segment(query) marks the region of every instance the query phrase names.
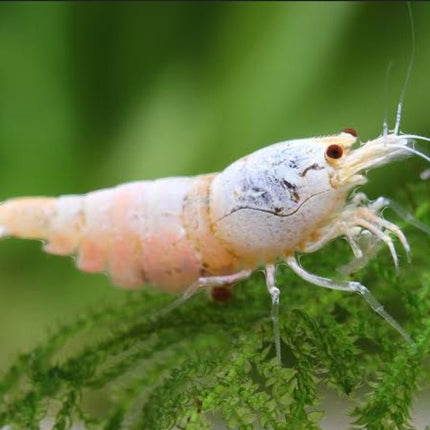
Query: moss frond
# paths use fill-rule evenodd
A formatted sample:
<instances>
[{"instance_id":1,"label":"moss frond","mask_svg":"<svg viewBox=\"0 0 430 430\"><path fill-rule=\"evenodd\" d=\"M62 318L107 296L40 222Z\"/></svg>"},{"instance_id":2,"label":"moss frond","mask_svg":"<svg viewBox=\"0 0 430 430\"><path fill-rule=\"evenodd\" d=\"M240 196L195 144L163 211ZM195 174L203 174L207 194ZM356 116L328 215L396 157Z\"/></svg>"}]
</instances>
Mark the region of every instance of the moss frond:
<instances>
[{"instance_id":1,"label":"moss frond","mask_svg":"<svg viewBox=\"0 0 430 430\"><path fill-rule=\"evenodd\" d=\"M358 276L402 323L416 341L416 348L411 348L356 295L324 290L307 285L282 267L277 275L281 289L280 323L283 363L281 367L276 362L270 313L270 301L259 273L235 287L235 299L225 304L212 303L206 294L200 294L167 314L157 312L169 303L171 297L146 291L134 294L123 304L80 316L74 323L59 328L35 349L18 357L12 367L0 378L0 427L7 425L17 429L38 429L42 421L51 422L54 429L64 430L79 422L88 429L160 429L211 429L215 421L220 420L230 429L318 429L324 412L321 403L323 389L333 389L356 404L350 412L353 428L384 429L411 429L411 402L430 372L425 363L430 349L430 276L426 273L425 260L418 252L418 265L397 276L392 268L387 268L388 254L382 251ZM306 266L318 273L330 272L342 260L346 249L339 241L330 245L330 250L307 257ZM417 212L423 220L430 214L419 207Z\"/></svg>"}]
</instances>

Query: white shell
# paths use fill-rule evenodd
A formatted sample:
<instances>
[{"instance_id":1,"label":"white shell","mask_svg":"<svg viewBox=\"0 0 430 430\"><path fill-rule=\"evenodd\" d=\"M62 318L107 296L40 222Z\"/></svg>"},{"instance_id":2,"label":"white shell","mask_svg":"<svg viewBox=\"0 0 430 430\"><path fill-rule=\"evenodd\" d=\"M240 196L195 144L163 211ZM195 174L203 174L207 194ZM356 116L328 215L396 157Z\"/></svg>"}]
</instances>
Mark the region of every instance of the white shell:
<instances>
[{"instance_id":1,"label":"white shell","mask_svg":"<svg viewBox=\"0 0 430 430\"><path fill-rule=\"evenodd\" d=\"M263 261L280 256L285 255L285 251L294 249L298 243L306 237L306 232L315 230L315 226L335 208L339 201L339 194L330 183L330 176L334 169L325 159L323 146L318 139L303 139L279 143L260 150L240 159L228 167L214 179L211 189L211 217L218 235L238 254L244 256L252 254L258 256L258 260Z\"/></svg>"}]
</instances>

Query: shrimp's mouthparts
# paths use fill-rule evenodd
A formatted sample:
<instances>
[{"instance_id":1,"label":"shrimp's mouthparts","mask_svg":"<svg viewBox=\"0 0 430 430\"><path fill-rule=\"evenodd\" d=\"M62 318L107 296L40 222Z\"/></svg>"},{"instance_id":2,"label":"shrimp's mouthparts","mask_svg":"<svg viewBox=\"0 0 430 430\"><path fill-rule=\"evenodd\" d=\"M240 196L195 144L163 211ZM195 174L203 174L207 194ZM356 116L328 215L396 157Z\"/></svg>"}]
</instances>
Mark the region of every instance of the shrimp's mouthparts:
<instances>
[{"instance_id":1,"label":"shrimp's mouthparts","mask_svg":"<svg viewBox=\"0 0 430 430\"><path fill-rule=\"evenodd\" d=\"M337 182L341 185L345 185L349 186L364 184L366 180L362 173L369 170L412 155L416 155L430 162L430 156L421 148L417 149L416 142L420 140L430 142L430 138L418 135L404 134L400 135L394 134L387 134L363 143L357 148L350 151L339 164L339 170L337 174Z\"/></svg>"}]
</instances>

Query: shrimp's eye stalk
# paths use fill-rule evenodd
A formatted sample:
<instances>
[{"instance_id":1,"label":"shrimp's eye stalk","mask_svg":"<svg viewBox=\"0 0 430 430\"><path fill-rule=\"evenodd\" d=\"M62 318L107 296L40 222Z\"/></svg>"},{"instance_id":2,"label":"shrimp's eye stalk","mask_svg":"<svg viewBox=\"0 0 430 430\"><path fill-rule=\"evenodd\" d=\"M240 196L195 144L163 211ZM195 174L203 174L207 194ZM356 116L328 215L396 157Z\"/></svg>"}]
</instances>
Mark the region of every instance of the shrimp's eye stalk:
<instances>
[{"instance_id":1,"label":"shrimp's eye stalk","mask_svg":"<svg viewBox=\"0 0 430 430\"><path fill-rule=\"evenodd\" d=\"M343 148L339 145L335 144L331 144L326 150L326 156L329 158L334 159L338 159L342 157L343 153Z\"/></svg>"}]
</instances>

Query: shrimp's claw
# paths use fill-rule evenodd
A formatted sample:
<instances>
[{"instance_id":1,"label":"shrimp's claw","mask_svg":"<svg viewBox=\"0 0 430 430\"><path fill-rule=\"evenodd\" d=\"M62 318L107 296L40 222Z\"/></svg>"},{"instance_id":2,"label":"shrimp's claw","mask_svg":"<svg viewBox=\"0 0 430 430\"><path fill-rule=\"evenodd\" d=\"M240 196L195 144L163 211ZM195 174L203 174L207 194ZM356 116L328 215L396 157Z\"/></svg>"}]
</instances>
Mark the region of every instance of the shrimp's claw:
<instances>
[{"instance_id":1,"label":"shrimp's claw","mask_svg":"<svg viewBox=\"0 0 430 430\"><path fill-rule=\"evenodd\" d=\"M386 244L391 254L396 270L398 270L399 262L398 255L391 235L394 235L401 243L406 254L408 261L410 261L410 246L404 234L398 226L384 219L380 214L383 209L387 206L387 200L383 198L376 199L375 201L369 201L363 193L358 193L351 200L342 210L340 213L335 213L331 219L320 229L318 241L313 240L300 250L307 253L315 251L325 245L328 241L340 236L344 236L347 240L353 252L355 258L352 262L345 266L341 267L339 271L343 274L349 274L359 269L365 265L369 259L375 255L379 248L379 244L382 242Z\"/></svg>"}]
</instances>

